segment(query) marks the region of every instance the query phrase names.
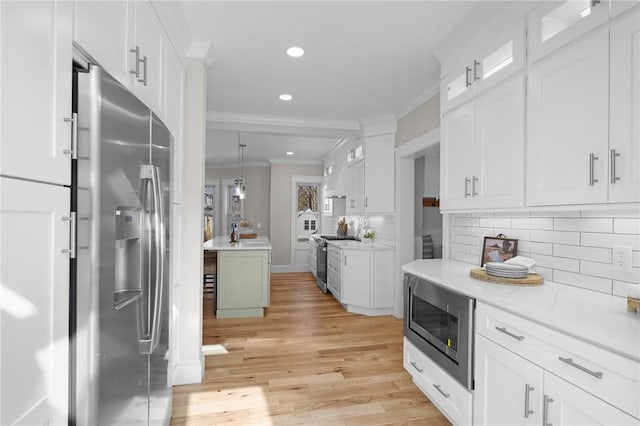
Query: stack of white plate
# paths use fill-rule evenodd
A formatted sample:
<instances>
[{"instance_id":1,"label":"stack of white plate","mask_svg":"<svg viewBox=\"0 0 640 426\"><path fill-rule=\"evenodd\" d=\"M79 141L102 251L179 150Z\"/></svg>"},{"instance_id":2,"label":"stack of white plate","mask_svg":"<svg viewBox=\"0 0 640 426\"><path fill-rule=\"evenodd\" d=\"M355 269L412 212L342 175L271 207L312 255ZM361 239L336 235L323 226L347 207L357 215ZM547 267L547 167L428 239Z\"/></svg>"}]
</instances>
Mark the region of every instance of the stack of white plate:
<instances>
[{"instance_id":1,"label":"stack of white plate","mask_svg":"<svg viewBox=\"0 0 640 426\"><path fill-rule=\"evenodd\" d=\"M525 266L513 264L509 264L496 262L489 262L485 264L486 271L489 275L506 278L526 278L528 275L528 268Z\"/></svg>"}]
</instances>

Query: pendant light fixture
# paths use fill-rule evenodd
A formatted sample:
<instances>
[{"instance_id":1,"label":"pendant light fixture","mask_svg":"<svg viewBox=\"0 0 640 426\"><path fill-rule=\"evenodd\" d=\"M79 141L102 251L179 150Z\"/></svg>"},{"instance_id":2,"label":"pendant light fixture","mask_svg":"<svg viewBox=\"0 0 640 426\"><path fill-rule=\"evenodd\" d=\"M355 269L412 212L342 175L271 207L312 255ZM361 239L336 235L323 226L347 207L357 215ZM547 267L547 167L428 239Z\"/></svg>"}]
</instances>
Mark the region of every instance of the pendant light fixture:
<instances>
[{"instance_id":1,"label":"pendant light fixture","mask_svg":"<svg viewBox=\"0 0 640 426\"><path fill-rule=\"evenodd\" d=\"M240 199L244 199L245 195L245 189L243 172L244 162L244 149L246 146L246 144L240 144L240 133L238 133L238 176L236 180L236 187L234 190L234 195L238 195Z\"/></svg>"}]
</instances>

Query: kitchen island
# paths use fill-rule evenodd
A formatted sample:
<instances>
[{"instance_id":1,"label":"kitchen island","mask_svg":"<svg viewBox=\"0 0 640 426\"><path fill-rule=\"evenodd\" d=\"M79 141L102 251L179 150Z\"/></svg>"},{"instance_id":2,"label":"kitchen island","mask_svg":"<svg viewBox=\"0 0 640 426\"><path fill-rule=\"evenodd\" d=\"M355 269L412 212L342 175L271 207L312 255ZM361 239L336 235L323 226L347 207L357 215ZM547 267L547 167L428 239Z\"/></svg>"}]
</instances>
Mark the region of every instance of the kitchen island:
<instances>
[{"instance_id":1,"label":"kitchen island","mask_svg":"<svg viewBox=\"0 0 640 426\"><path fill-rule=\"evenodd\" d=\"M228 236L222 236L206 241L203 246L203 251L217 251L217 270L218 274L217 283L217 296L216 317L224 318L260 317L264 315L264 308L269 306L270 298L270 284L271 244L267 237L259 237L255 239L241 239L236 243L230 243Z\"/></svg>"}]
</instances>

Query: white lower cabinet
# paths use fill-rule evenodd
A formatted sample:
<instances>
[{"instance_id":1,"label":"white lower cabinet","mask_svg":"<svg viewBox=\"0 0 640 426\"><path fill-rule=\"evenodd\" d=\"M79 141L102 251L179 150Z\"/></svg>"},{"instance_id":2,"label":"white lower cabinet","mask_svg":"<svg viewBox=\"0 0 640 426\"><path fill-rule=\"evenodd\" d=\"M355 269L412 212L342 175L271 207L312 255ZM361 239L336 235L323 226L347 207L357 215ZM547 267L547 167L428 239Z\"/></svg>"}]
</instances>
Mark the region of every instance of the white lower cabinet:
<instances>
[{"instance_id":1,"label":"white lower cabinet","mask_svg":"<svg viewBox=\"0 0 640 426\"><path fill-rule=\"evenodd\" d=\"M605 424L614 425L640 425L640 363L488 305L478 301L476 311L474 425L527 425L531 424L576 425Z\"/></svg>"},{"instance_id":2,"label":"white lower cabinet","mask_svg":"<svg viewBox=\"0 0 640 426\"><path fill-rule=\"evenodd\" d=\"M391 314L394 302L393 257L393 251L389 250L342 249L342 280L341 301L348 311L369 315L386 315Z\"/></svg>"},{"instance_id":3,"label":"white lower cabinet","mask_svg":"<svg viewBox=\"0 0 640 426\"><path fill-rule=\"evenodd\" d=\"M472 425L472 393L445 372L425 355L405 337L404 342L403 367L408 371L416 385L428 398L454 425Z\"/></svg>"},{"instance_id":4,"label":"white lower cabinet","mask_svg":"<svg viewBox=\"0 0 640 426\"><path fill-rule=\"evenodd\" d=\"M217 288L218 292L216 317L221 318L256 317L264 316L264 307L269 306L270 298L270 250L223 250L218 252L218 275Z\"/></svg>"}]
</instances>

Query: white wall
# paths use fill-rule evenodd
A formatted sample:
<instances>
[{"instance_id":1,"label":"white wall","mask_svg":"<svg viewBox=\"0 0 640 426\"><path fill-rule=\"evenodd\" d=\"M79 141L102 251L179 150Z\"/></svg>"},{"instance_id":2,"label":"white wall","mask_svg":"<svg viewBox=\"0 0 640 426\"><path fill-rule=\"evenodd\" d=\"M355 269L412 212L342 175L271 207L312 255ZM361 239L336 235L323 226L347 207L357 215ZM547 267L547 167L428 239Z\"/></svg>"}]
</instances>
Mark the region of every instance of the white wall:
<instances>
[{"instance_id":1,"label":"white wall","mask_svg":"<svg viewBox=\"0 0 640 426\"><path fill-rule=\"evenodd\" d=\"M206 108L206 68L205 61L201 59L185 58L185 65L183 177L183 201L181 233L182 239L180 258L181 263L178 311L173 314L178 316L178 353L174 355L176 364L173 376L173 384L200 383L204 373L204 359L201 348L202 344L202 256L203 203Z\"/></svg>"},{"instance_id":2,"label":"white wall","mask_svg":"<svg viewBox=\"0 0 640 426\"><path fill-rule=\"evenodd\" d=\"M291 258L291 177L295 175L308 176L323 176L323 165L305 165L285 164L271 163L270 191L270 229L269 234L272 245L272 265L276 266L290 266Z\"/></svg>"},{"instance_id":3,"label":"white wall","mask_svg":"<svg viewBox=\"0 0 640 426\"><path fill-rule=\"evenodd\" d=\"M518 239L517 253L538 261L535 268L548 280L613 295L626 296L627 284L639 285L640 277L640 212L636 209L625 211L608 210L594 211L542 212L537 211L516 213L480 213L451 215L451 258L479 266L484 236L495 236L501 232L508 237ZM612 264L612 245L625 245L633 247L633 272L616 271Z\"/></svg>"},{"instance_id":4,"label":"white wall","mask_svg":"<svg viewBox=\"0 0 640 426\"><path fill-rule=\"evenodd\" d=\"M270 227L270 167L266 166L258 167L253 166L249 167L244 167L244 174L246 190L246 196L244 202L244 216L255 224L254 229L259 235L268 235ZM214 184L218 184L217 189L219 193L222 189L219 182L223 179L236 179L238 172L237 168L227 168L215 169L207 168L205 174L205 180L207 185ZM221 221L223 212L222 209L223 203L218 194L216 201L216 220ZM227 230L221 230L220 233L228 233ZM260 223L261 227L257 229L257 223Z\"/></svg>"}]
</instances>

